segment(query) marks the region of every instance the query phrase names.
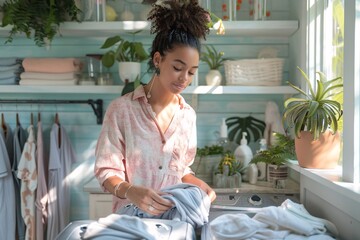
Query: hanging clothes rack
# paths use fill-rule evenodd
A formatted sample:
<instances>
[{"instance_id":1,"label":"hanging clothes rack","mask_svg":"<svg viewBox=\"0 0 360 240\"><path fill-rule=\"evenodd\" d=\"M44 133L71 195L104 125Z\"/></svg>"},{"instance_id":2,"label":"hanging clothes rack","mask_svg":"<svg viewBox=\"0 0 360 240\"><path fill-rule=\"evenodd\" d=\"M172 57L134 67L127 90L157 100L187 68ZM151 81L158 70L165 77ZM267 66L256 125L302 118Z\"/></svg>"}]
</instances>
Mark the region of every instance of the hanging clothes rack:
<instances>
[{"instance_id":1,"label":"hanging clothes rack","mask_svg":"<svg viewBox=\"0 0 360 240\"><path fill-rule=\"evenodd\" d=\"M37 99L39 100L32 99L26 100L20 99L22 100L16 99L17 100L11 99L0 99L0 104L4 103L5 104L88 104L92 107L93 111L97 118L97 124L102 124L103 118L103 101L102 99L92 100L94 99L82 100L61 100Z\"/></svg>"}]
</instances>

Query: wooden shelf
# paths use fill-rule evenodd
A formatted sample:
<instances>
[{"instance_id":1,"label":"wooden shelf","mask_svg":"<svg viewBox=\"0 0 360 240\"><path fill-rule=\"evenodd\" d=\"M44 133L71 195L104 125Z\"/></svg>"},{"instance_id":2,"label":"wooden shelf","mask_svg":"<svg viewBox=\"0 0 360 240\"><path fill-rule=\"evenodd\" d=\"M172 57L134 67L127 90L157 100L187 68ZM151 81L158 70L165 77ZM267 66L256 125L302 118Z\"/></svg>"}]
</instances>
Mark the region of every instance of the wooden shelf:
<instances>
[{"instance_id":1,"label":"wooden shelf","mask_svg":"<svg viewBox=\"0 0 360 240\"><path fill-rule=\"evenodd\" d=\"M60 25L59 34L64 37L106 37L140 30L144 30L137 35L150 35L150 22L144 21L116 21L114 22L83 22L79 23L75 22L67 22ZM243 36L266 37L288 37L298 30L299 24L297 20L292 20L286 21L281 20L277 21L224 21L225 31L225 36ZM0 28L0 36L7 36L11 28L12 27L8 26L4 28ZM210 36L217 36L215 30L211 30ZM220 38L223 35L219 35Z\"/></svg>"},{"instance_id":2,"label":"wooden shelf","mask_svg":"<svg viewBox=\"0 0 360 240\"><path fill-rule=\"evenodd\" d=\"M101 94L121 94L123 87L122 85L108 86L85 86L81 85L71 86L31 86L9 85L0 86L0 93L47 93L70 94L80 93ZM184 90L183 94L249 94L293 94L297 92L289 86L223 86L190 86Z\"/></svg>"}]
</instances>

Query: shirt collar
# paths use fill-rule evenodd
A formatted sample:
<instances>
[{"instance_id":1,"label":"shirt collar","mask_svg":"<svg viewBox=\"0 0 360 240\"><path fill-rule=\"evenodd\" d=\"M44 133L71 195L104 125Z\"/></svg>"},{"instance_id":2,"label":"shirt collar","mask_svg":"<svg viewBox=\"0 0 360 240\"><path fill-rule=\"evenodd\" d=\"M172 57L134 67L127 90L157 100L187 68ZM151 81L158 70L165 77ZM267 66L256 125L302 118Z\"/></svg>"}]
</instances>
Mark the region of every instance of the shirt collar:
<instances>
[{"instance_id":1,"label":"shirt collar","mask_svg":"<svg viewBox=\"0 0 360 240\"><path fill-rule=\"evenodd\" d=\"M143 85L140 85L135 89L133 93L133 97L132 99L134 100L143 98L146 101L144 102L148 102L148 99L147 101L145 90ZM179 94L175 95L178 97L179 101L180 110L181 109L183 109L187 105L184 98Z\"/></svg>"}]
</instances>

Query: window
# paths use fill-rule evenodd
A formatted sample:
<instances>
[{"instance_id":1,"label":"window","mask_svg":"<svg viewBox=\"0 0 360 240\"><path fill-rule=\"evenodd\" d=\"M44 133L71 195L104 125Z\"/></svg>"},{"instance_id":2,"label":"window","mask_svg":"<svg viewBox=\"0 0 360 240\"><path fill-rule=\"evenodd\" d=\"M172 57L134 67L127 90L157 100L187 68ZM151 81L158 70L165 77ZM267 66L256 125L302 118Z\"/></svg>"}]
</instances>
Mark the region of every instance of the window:
<instances>
[{"instance_id":1,"label":"window","mask_svg":"<svg viewBox=\"0 0 360 240\"><path fill-rule=\"evenodd\" d=\"M360 146L360 119L359 115L360 109L359 97L360 89L360 25L360 0L307 0L307 62L306 64L309 76L314 79L316 71L321 71L327 74L328 77L342 76L344 83L344 92L345 100L341 96L339 100L343 100L344 108L343 125L343 140L343 149L342 160L338 163L342 165L344 181L359 183L360 168L359 161L360 156L359 152Z\"/></svg>"}]
</instances>

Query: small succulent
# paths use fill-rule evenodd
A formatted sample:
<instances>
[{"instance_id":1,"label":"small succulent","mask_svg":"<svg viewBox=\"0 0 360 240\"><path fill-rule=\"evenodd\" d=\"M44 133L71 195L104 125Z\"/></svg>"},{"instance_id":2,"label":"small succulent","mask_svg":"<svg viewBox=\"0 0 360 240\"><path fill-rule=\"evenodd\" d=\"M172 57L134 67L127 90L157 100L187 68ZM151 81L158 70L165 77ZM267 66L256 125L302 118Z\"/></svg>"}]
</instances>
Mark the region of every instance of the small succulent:
<instances>
[{"instance_id":1,"label":"small succulent","mask_svg":"<svg viewBox=\"0 0 360 240\"><path fill-rule=\"evenodd\" d=\"M207 51L201 53L201 60L206 63L207 63L210 69L214 70L218 70L223 64L226 59L224 57L223 59L224 53L223 51L218 52L213 45L205 45Z\"/></svg>"}]
</instances>

